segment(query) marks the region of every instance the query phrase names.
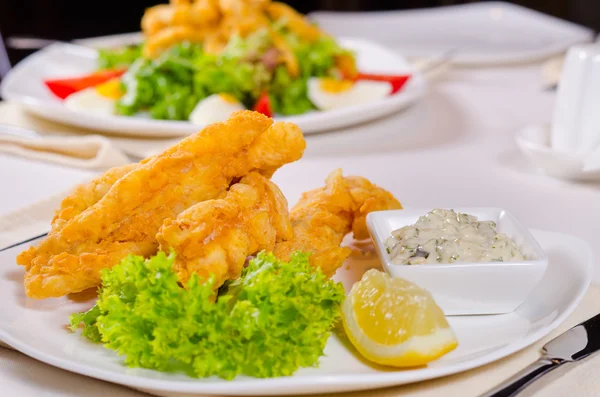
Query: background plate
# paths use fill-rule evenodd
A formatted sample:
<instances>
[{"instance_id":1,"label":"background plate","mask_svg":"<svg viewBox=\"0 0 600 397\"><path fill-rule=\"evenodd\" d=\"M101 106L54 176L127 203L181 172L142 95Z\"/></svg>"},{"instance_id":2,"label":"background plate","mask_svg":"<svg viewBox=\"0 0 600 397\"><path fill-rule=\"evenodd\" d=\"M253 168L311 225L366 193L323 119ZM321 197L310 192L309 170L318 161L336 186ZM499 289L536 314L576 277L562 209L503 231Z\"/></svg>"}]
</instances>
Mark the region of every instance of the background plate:
<instances>
[{"instance_id":1,"label":"background plate","mask_svg":"<svg viewBox=\"0 0 600 397\"><path fill-rule=\"evenodd\" d=\"M154 137L183 136L199 131L202 126L180 121L155 120L137 117L111 116L107 117L77 112L66 108L42 83L45 78L75 76L93 71L96 67L97 52L93 49L67 44L54 44L28 57L15 66L7 75L0 86L0 93L5 99L19 102L29 111L39 116L61 123L109 133ZM410 105L423 95L425 88L424 79L403 57L382 46L366 40L352 39L340 39L341 45L354 51L357 57L358 67L362 72L393 74L411 73L412 77L399 93L370 103L325 111L316 111L297 116L274 118L279 121L288 121L296 123L305 133L315 133L344 127L373 120L396 112ZM96 46L102 46L101 40L86 40ZM114 44L120 38L112 36L109 42ZM136 37L124 34L124 38Z\"/></svg>"},{"instance_id":2,"label":"background plate","mask_svg":"<svg viewBox=\"0 0 600 397\"><path fill-rule=\"evenodd\" d=\"M448 375L484 365L513 353L535 342L556 328L574 309L587 290L592 274L592 256L589 245L579 238L557 233L534 230L533 234L549 256L549 266L544 278L523 304L514 312L506 315L449 317L449 321L458 336L459 346L456 350L423 368L397 371L370 366L361 360L343 338L335 336L330 338L319 368L301 369L294 376L269 379L238 377L233 382L216 379L193 379L183 375L162 373L149 370L125 368L115 353L65 330L69 314L92 307L93 301L77 302L65 298L36 301L25 297L22 284L23 270L15 265L15 257L25 247L19 247L0 253L0 339L29 356L59 368L167 396L174 396L180 393L234 395L274 395L320 393L369 389L404 384ZM353 255L336 276L348 288L361 277L365 269L379 265L377 258Z\"/></svg>"},{"instance_id":3,"label":"background plate","mask_svg":"<svg viewBox=\"0 0 600 397\"><path fill-rule=\"evenodd\" d=\"M341 36L348 35L367 38L397 50L407 57L425 57L456 49L453 62L457 64L495 64L533 61L551 56L564 51L571 45L592 40L594 35L593 30L516 5L502 2L483 2L476 4L471 4L402 11L368 12L316 12L309 14L309 18L315 21L326 31L332 34Z\"/></svg>"}]
</instances>

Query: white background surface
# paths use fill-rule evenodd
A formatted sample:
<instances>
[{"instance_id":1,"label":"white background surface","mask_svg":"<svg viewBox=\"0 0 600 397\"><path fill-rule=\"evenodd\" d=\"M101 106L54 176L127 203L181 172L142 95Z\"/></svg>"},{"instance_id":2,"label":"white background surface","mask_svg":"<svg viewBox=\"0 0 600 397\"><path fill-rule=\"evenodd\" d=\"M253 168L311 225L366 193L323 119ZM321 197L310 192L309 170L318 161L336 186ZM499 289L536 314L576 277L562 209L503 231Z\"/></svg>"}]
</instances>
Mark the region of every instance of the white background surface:
<instances>
[{"instance_id":1,"label":"white background surface","mask_svg":"<svg viewBox=\"0 0 600 397\"><path fill-rule=\"evenodd\" d=\"M541 64L514 67L454 70L442 81L435 84L421 103L398 115L367 125L358 126L344 131L307 137L308 145L305 156L300 162L284 167L274 176L293 206L302 191L321 185L324 178L333 168L342 167L345 173L362 175L391 190L406 207L498 206L510 209L527 227L558 231L580 236L592 244L596 257L600 257L600 245L595 242L600 233L600 184L579 184L562 182L534 173L520 155L513 141L514 134L526 124L550 122L555 93L541 90ZM61 191L88 176L85 172L25 161L0 155L0 215ZM14 366L10 366L12 352L0 358L0 385L8 385L15 396L58 396L73 395L60 383L45 382L43 395L35 384L35 376L15 379ZM55 370L30 362L32 370L60 375ZM103 395L96 381L89 380L91 397ZM80 383L82 378L70 376L68 382Z\"/></svg>"}]
</instances>

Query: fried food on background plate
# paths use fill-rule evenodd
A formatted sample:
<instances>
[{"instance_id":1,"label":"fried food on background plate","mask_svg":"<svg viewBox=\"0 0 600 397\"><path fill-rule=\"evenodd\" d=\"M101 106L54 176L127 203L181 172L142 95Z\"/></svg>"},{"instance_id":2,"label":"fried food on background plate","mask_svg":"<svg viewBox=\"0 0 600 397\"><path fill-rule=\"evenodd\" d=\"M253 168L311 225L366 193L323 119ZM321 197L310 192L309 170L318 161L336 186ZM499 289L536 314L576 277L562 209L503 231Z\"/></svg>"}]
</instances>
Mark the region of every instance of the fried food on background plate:
<instances>
[{"instance_id":1,"label":"fried food on background plate","mask_svg":"<svg viewBox=\"0 0 600 397\"><path fill-rule=\"evenodd\" d=\"M166 219L157 236L162 251L169 252L172 248L176 254L174 268L184 286L194 272L205 280L212 275L216 278L214 287L218 289L226 280L239 278L243 267L248 256L255 254L262 250L272 251L276 242L290 239L293 235L288 213L287 201L277 186L272 182L258 173L252 172L233 185L222 199L204 201L192 206L178 215L177 219Z\"/></svg>"},{"instance_id":2,"label":"fried food on background plate","mask_svg":"<svg viewBox=\"0 0 600 397\"><path fill-rule=\"evenodd\" d=\"M355 239L361 240L369 237L366 225L366 215L370 212L379 210L402 209L401 204L391 193L373 184L365 178L354 176L343 177L341 169L334 171L326 178L326 186L306 192L292 209L290 214L294 235L293 239L276 244L274 253L279 259L288 260L292 252L299 251L312 253L309 259L312 266L319 266L327 276L332 276L352 251L348 248L339 246L346 235L352 232Z\"/></svg>"},{"instance_id":3,"label":"fried food on background plate","mask_svg":"<svg viewBox=\"0 0 600 397\"><path fill-rule=\"evenodd\" d=\"M232 37L237 36L244 38L253 33L265 29L276 44L277 49L282 51L287 66L298 63L286 42L271 27L276 23L296 34L305 41L314 42L326 34L287 4L265 0L173 0L168 4L160 4L147 9L142 19L141 25L145 38L143 53L146 58L155 58L173 45L186 41L203 44L204 50L211 54L217 55L224 50ZM292 68L291 74L295 75ZM293 56L293 60L288 59Z\"/></svg>"},{"instance_id":4,"label":"fried food on background plate","mask_svg":"<svg viewBox=\"0 0 600 397\"><path fill-rule=\"evenodd\" d=\"M195 204L223 196L232 183L254 171L270 177L276 169L301 157L306 145L300 128L290 123L275 123L269 118L256 112L242 111L233 114L228 121L211 125L160 154L150 158L128 172L122 171L124 175L107 188L120 171L112 170L113 176L106 174L90 184L77 190L62 203L61 209L55 218L53 228L45 240L23 252L16 259L26 270L24 283L27 296L40 299L60 296L97 286L100 282L100 270L113 266L129 254L148 256L156 253L159 246L156 235L166 218L174 219L180 213Z\"/></svg>"},{"instance_id":5,"label":"fried food on background plate","mask_svg":"<svg viewBox=\"0 0 600 397\"><path fill-rule=\"evenodd\" d=\"M284 21L286 27L308 41L314 41L325 34L324 32L320 30L317 26L311 23L302 15L285 3L277 2L271 2L266 7L266 11L270 18L277 21Z\"/></svg>"}]
</instances>

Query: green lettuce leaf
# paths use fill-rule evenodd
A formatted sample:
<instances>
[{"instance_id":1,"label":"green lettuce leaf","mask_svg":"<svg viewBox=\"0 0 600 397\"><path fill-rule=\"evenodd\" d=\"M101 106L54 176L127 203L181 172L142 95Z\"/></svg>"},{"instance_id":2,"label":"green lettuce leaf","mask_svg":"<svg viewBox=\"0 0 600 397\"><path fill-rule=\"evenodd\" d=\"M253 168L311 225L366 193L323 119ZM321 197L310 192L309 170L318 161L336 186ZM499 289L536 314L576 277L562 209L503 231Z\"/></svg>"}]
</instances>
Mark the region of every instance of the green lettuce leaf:
<instances>
[{"instance_id":1,"label":"green lettuce leaf","mask_svg":"<svg viewBox=\"0 0 600 397\"><path fill-rule=\"evenodd\" d=\"M213 94L228 93L232 95L250 109L262 92L267 89L271 76L261 63L250 63L228 54L218 57L203 52L200 44L182 43L173 47L155 60L140 58L134 62L122 78L125 94L118 102L116 108L118 114L132 115L142 111L147 111L153 119L186 120L199 101Z\"/></svg>"},{"instance_id":2,"label":"green lettuce leaf","mask_svg":"<svg viewBox=\"0 0 600 397\"><path fill-rule=\"evenodd\" d=\"M101 342L101 336L98 329L97 324L97 319L101 312L99 308L96 304L93 308L86 312L74 313L70 318L70 330L75 331L82 322L84 325L82 335L87 338L94 342Z\"/></svg>"},{"instance_id":3,"label":"green lettuce leaf","mask_svg":"<svg viewBox=\"0 0 600 397\"><path fill-rule=\"evenodd\" d=\"M211 280L201 284L194 275L185 289L180 286L176 275L172 270L174 255L159 254L146 260L138 256L129 256L118 265L102 272L102 286L97 304L90 312L71 315L72 328L83 322L84 328L83 334L92 340L99 340L125 358L125 364L132 367L142 367L165 371L182 371L194 377L218 376L229 380L240 374L257 377L270 377L291 375L300 367L316 366L339 313L339 306L344 297L344 291L340 284L326 278L321 271L310 266L307 255L296 253L289 262L278 261L272 254L260 253L244 270L240 278L227 284L216 299Z\"/></svg>"},{"instance_id":4,"label":"green lettuce leaf","mask_svg":"<svg viewBox=\"0 0 600 397\"><path fill-rule=\"evenodd\" d=\"M283 65L276 68L269 90L272 107L275 113L285 115L297 115L316 109L308 97L307 88L308 79L312 77L323 77L332 76L335 65L335 58L339 55L348 53L348 51L341 48L336 41L328 37L321 38L312 43L300 41L294 34L283 32L285 38L294 50L299 63L300 77L291 77Z\"/></svg>"},{"instance_id":5,"label":"green lettuce leaf","mask_svg":"<svg viewBox=\"0 0 600 397\"><path fill-rule=\"evenodd\" d=\"M127 46L116 49L108 48L110 49L99 49L98 65L99 69L109 69L125 67L130 65L139 58L141 57L142 45L137 45Z\"/></svg>"},{"instance_id":6,"label":"green lettuce leaf","mask_svg":"<svg viewBox=\"0 0 600 397\"><path fill-rule=\"evenodd\" d=\"M264 91L270 94L272 108L276 114L287 115L301 114L316 109L307 96L307 82L310 77L334 76L336 56L349 52L341 48L335 40L329 37L323 37L313 42L304 41L291 32L275 27L289 44L298 58L300 75L292 78L283 65L272 70L267 68L260 59L273 45L266 30L260 30L245 38L233 36L222 53L217 56L205 53L200 44L185 42L174 46L154 60L141 57L140 46L118 50L102 50L99 63L102 68L130 65L128 72L122 78L123 87L126 93L117 103L116 110L118 114L131 116L139 112L147 112L153 119L186 120L198 102L212 94L227 93L232 95L250 110Z\"/></svg>"}]
</instances>

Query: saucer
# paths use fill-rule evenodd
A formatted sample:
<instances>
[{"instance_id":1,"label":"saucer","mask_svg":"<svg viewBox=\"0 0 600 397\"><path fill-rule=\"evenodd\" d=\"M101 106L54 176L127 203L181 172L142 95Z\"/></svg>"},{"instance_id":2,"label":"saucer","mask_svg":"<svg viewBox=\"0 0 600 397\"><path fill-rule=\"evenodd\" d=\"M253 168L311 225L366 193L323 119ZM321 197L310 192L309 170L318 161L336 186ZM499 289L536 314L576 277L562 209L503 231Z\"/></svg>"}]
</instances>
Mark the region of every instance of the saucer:
<instances>
[{"instance_id":1,"label":"saucer","mask_svg":"<svg viewBox=\"0 0 600 397\"><path fill-rule=\"evenodd\" d=\"M577 181L596 181L600 180L600 146L591 152L584 155L579 153L556 150L551 147L551 128L547 125L533 125L525 128L517 133L515 138L518 147L534 166L545 174L559 179Z\"/></svg>"}]
</instances>

